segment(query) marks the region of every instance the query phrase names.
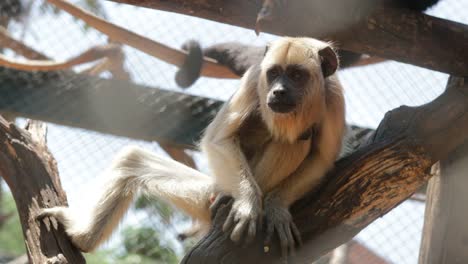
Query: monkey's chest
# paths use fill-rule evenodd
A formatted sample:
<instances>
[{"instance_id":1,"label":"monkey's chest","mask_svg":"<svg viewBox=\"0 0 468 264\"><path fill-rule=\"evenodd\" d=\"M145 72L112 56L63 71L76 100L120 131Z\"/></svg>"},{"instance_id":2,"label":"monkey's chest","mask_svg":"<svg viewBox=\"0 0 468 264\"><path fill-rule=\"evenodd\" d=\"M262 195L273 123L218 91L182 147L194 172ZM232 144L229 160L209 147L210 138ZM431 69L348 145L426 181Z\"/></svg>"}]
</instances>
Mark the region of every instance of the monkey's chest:
<instances>
[{"instance_id":1,"label":"monkey's chest","mask_svg":"<svg viewBox=\"0 0 468 264\"><path fill-rule=\"evenodd\" d=\"M262 191L268 191L293 173L303 162L310 152L311 148L311 140L299 140L293 143L277 141L273 140L271 135L266 126L261 119L250 118L242 127L239 132L240 146L243 153L246 158L254 176Z\"/></svg>"}]
</instances>

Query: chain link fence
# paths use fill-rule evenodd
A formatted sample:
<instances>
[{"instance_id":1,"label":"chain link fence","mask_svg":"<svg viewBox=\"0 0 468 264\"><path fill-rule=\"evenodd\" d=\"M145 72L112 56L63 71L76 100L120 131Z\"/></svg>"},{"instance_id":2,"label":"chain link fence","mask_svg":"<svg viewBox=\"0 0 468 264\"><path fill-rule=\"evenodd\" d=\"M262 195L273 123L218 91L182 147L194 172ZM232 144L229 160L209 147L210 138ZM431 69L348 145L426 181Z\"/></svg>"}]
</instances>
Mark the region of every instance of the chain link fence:
<instances>
[{"instance_id":1,"label":"chain link fence","mask_svg":"<svg viewBox=\"0 0 468 264\"><path fill-rule=\"evenodd\" d=\"M376 128L386 112L401 105L415 106L429 102L444 90L448 75L396 62L384 62L375 65L343 70L338 74L345 88L348 123L365 127ZM0 5L0 22L13 38L57 61L63 61L97 45L106 45L108 38L66 13L56 10L43 1L23 0L5 0ZM101 172L106 168L116 153L125 146L135 144L163 155L167 155L156 142L140 140L51 123L48 127L48 145L58 163L61 180L71 206L76 206L92 192ZM172 47L179 47L189 39L195 39L205 46L222 42L235 41L256 45L263 45L276 37L265 33L257 37L253 31L191 17L104 1L74 0L72 2L96 13L113 23ZM410 263L417 263L424 211L424 201L408 200L369 226L343 249L345 263ZM186 91L178 88L173 78L177 68L130 47L123 47L124 57L124 68L129 74L132 82L139 85L220 100L227 100L239 84L239 80L229 80L202 78ZM189 225L189 220L177 213L160 213L169 209L164 205L154 207L134 208L127 216L120 229L102 251L124 252L130 242L122 232L130 227L145 227L158 230L160 247L170 249L177 257L182 257L188 245L178 242L176 235ZM433 15L462 23L468 24L468 0L444 0L428 12ZM207 173L206 162L197 151L186 151L193 156L199 169ZM14 256L17 252L11 252L8 246L0 244L0 263L6 263L6 256ZM23 59L10 49L3 47L0 40L3 55L12 58ZM25 120L10 113L2 113L22 124ZM335 252L319 261L326 263L337 257ZM74 71L78 72L94 65L92 63L75 67ZM0 81L0 97L7 98L12 95L3 94L3 87ZM2 201L8 196L7 187L3 185ZM98 76L106 79L112 76L105 71ZM118 258L106 257L112 263L120 263ZM144 263L137 258L124 263ZM0 207L0 217L5 215L5 207ZM62 104L67 105L75 103L71 100ZM62 79L65 84L69 81L66 77ZM61 107L52 110L61 112ZM40 95L35 100L42 100ZM42 107L49 107L45 102Z\"/></svg>"}]
</instances>

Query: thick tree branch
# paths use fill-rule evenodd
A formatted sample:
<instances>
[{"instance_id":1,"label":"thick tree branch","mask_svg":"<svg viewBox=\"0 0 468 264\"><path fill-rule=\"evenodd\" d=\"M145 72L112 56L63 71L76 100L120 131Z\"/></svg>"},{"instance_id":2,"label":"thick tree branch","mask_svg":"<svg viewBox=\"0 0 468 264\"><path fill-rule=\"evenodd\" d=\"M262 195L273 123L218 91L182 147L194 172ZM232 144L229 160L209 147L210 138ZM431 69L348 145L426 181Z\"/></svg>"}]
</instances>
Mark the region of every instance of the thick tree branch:
<instances>
[{"instance_id":1,"label":"thick tree branch","mask_svg":"<svg viewBox=\"0 0 468 264\"><path fill-rule=\"evenodd\" d=\"M54 219L52 223L49 218L39 222L35 218L40 208L55 206L63 206L67 204L66 196L61 186L56 163L46 146L45 126L36 122L29 123L27 131L18 128L0 117L0 175L4 178L12 193L17 206L23 230L28 257L31 263L85 263L84 259L80 252L71 245L64 231Z\"/></svg>"},{"instance_id":2,"label":"thick tree branch","mask_svg":"<svg viewBox=\"0 0 468 264\"><path fill-rule=\"evenodd\" d=\"M362 1L349 1L334 0L330 1L288 1L286 10L282 10L282 19L265 26L264 31L280 35L297 36L307 36L332 40L339 44L340 48L356 52L398 61L460 76L466 76L468 72L468 25L466 25L406 10L382 8L377 0L373 6L362 6ZM115 2L124 3L204 18L219 22L254 29L257 13L261 9L262 0L215 1L195 0L188 1L178 0L174 1L154 0L110 0Z\"/></svg>"},{"instance_id":3,"label":"thick tree branch","mask_svg":"<svg viewBox=\"0 0 468 264\"><path fill-rule=\"evenodd\" d=\"M388 212L415 192L431 178L430 169L433 164L468 139L468 78L455 78L451 77L446 92L431 103L418 107L401 107L388 113L368 143L352 154L339 160L318 192L309 194L292 206L291 210L295 221L301 232L305 245L292 263L309 263L334 248L348 241L374 220ZM225 206L219 210L214 219L214 226L206 237L201 240L185 258L184 263L273 263L279 260L279 249L275 248L267 254L263 253L262 236L258 236L254 244L248 247L235 246L230 240L227 234L222 232L220 226L224 221L227 211Z\"/></svg>"}]
</instances>

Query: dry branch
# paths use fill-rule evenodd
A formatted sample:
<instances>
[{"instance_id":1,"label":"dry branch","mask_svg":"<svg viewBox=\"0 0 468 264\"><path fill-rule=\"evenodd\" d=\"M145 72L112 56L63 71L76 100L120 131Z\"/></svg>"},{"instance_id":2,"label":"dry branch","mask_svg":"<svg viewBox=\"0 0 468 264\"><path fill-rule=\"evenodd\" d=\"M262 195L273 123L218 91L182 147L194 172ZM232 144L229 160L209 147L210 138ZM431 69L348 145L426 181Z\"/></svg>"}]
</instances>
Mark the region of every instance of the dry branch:
<instances>
[{"instance_id":1,"label":"dry branch","mask_svg":"<svg viewBox=\"0 0 468 264\"><path fill-rule=\"evenodd\" d=\"M36 60L48 60L49 58L45 55L35 50L10 36L8 32L4 27L0 27L0 47L4 48L8 48L14 51L14 52L23 56L26 58Z\"/></svg>"},{"instance_id":2,"label":"dry branch","mask_svg":"<svg viewBox=\"0 0 468 264\"><path fill-rule=\"evenodd\" d=\"M12 193L16 203L20 218L28 256L30 263L85 263L84 259L80 252L72 246L63 230L54 219L52 223L49 218L39 222L35 218L40 208L56 206L67 206L66 196L61 186L56 163L46 146L46 131L45 126L37 122L30 122L26 130L20 129L0 117L0 175L4 178Z\"/></svg>"},{"instance_id":3,"label":"dry branch","mask_svg":"<svg viewBox=\"0 0 468 264\"><path fill-rule=\"evenodd\" d=\"M82 64L95 61L103 58L115 56L115 54L120 52L120 45L109 44L105 45L93 47L79 55L68 60L64 62L60 62L39 60L33 60L21 61L9 58L1 54L0 55L0 66L11 68L19 70L34 71L45 71L64 70Z\"/></svg>"},{"instance_id":4,"label":"dry branch","mask_svg":"<svg viewBox=\"0 0 468 264\"><path fill-rule=\"evenodd\" d=\"M333 1L288 1L281 20L275 21L264 28L266 32L282 35L295 36L307 36L335 41L341 48L359 53L390 59L460 76L468 76L468 26L463 24L405 10L360 5L361 1ZM110 0L112 1L199 17L215 21L252 29L254 28L257 14L261 7L262 0L215 1L197 0L186 1L182 0L169 1L161 0Z\"/></svg>"},{"instance_id":5,"label":"dry branch","mask_svg":"<svg viewBox=\"0 0 468 264\"><path fill-rule=\"evenodd\" d=\"M77 7L66 1L62 0L48 0L48 2L78 18L86 22L88 25L105 34L114 41L128 45L168 63L181 67L184 63L186 56L186 52L181 50L174 49L135 33L106 21L82 9ZM239 78L232 71L213 60L205 57L201 73L202 76L219 78Z\"/></svg>"},{"instance_id":6,"label":"dry branch","mask_svg":"<svg viewBox=\"0 0 468 264\"><path fill-rule=\"evenodd\" d=\"M385 214L414 193L431 178L430 169L435 162L445 157L468 138L468 78L455 78L451 77L446 92L431 103L418 107L401 107L388 113L368 144L350 155L339 160L321 189L316 193L311 193L293 205L291 211L306 244L294 259L293 263L309 263L331 250L353 238L356 234L377 218ZM228 212L228 207L222 207L217 213L214 220L214 226L206 237L201 240L186 256L183 263L273 263L279 260L279 249L275 248L267 254L263 253L262 236L258 237L254 244L248 247L235 246L230 240L227 234L222 232L220 228Z\"/></svg>"}]
</instances>

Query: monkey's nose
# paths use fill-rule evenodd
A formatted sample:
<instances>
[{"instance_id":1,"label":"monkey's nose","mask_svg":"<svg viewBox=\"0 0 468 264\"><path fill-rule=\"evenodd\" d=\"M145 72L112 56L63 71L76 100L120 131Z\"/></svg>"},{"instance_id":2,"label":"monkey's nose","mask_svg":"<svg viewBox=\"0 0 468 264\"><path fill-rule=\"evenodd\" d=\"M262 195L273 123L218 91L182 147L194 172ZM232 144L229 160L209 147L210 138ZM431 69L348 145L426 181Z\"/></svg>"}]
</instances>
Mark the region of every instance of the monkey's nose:
<instances>
[{"instance_id":1,"label":"monkey's nose","mask_svg":"<svg viewBox=\"0 0 468 264\"><path fill-rule=\"evenodd\" d=\"M284 89L277 89L273 90L273 95L276 96L285 96L286 94L286 90Z\"/></svg>"}]
</instances>

